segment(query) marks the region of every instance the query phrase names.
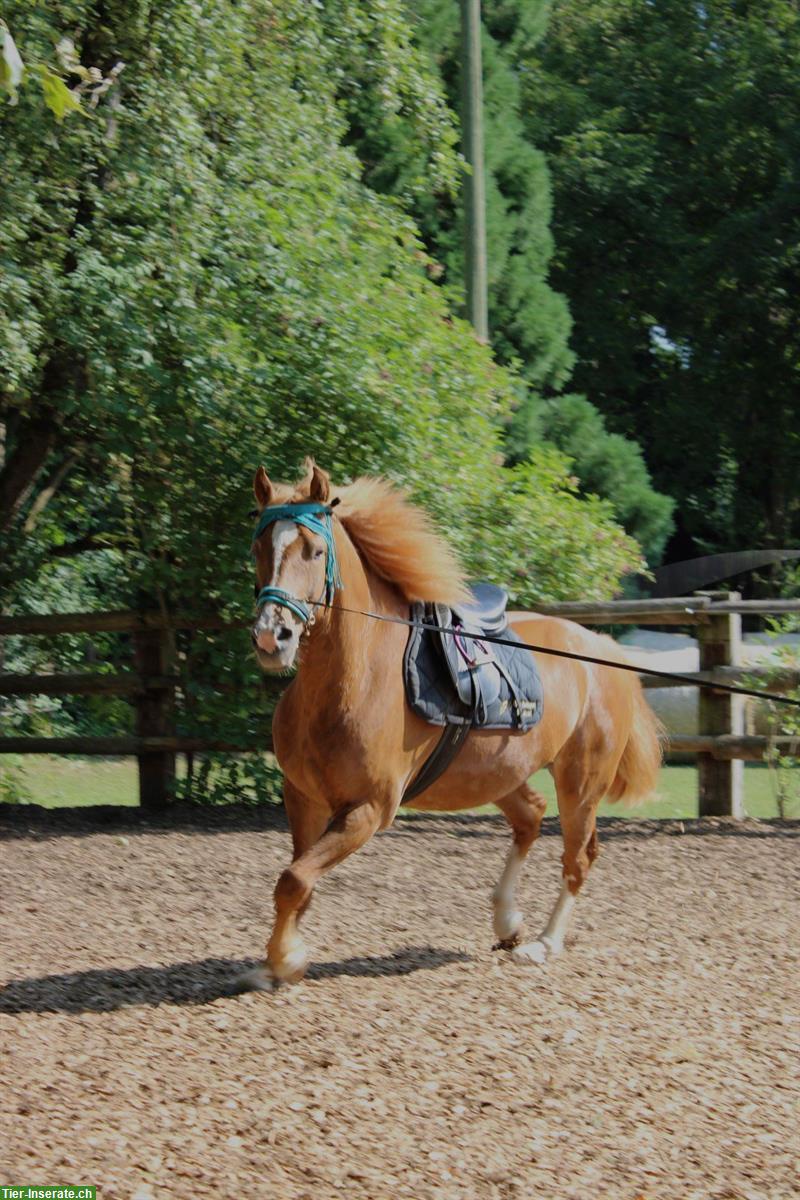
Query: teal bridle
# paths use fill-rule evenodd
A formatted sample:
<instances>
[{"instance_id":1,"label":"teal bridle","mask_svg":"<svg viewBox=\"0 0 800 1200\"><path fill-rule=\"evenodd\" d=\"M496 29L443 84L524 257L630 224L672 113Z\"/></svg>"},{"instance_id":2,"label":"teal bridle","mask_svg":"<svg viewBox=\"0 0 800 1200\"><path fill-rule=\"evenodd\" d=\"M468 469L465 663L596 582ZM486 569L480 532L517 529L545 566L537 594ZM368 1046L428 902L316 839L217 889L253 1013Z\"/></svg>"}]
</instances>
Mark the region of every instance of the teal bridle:
<instances>
[{"instance_id":1,"label":"teal bridle","mask_svg":"<svg viewBox=\"0 0 800 1200\"><path fill-rule=\"evenodd\" d=\"M324 604L330 604L336 590L342 587L332 525L332 507L316 502L299 503L267 506L261 513L252 540L251 551L258 539L270 525L280 520L291 520L323 538L326 549ZM259 610L269 603L279 605L293 612L306 625L313 624L315 614L308 604L280 588L267 585L259 591L256 598L256 606ZM321 599L311 604L323 603Z\"/></svg>"}]
</instances>

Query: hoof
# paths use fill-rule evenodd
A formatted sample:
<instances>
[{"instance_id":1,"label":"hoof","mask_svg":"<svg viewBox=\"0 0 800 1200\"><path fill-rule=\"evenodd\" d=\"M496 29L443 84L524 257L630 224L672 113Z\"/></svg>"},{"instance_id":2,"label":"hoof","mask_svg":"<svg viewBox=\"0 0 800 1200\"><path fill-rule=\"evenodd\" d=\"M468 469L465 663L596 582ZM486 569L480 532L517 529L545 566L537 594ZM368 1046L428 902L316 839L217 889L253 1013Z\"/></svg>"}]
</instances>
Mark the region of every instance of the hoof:
<instances>
[{"instance_id":1,"label":"hoof","mask_svg":"<svg viewBox=\"0 0 800 1200\"><path fill-rule=\"evenodd\" d=\"M543 965L556 955L556 951L550 942L541 939L533 942L517 945L512 951L511 956L514 962L526 965L531 964Z\"/></svg>"},{"instance_id":2,"label":"hoof","mask_svg":"<svg viewBox=\"0 0 800 1200\"><path fill-rule=\"evenodd\" d=\"M308 957L304 943L298 939L282 957L268 957L265 969L277 983L295 983L302 979L306 973L309 963Z\"/></svg>"},{"instance_id":3,"label":"hoof","mask_svg":"<svg viewBox=\"0 0 800 1200\"><path fill-rule=\"evenodd\" d=\"M492 951L508 951L512 950L520 944L520 937L519 933L514 933L509 937L501 939L494 943L492 947Z\"/></svg>"},{"instance_id":4,"label":"hoof","mask_svg":"<svg viewBox=\"0 0 800 1200\"><path fill-rule=\"evenodd\" d=\"M495 948L510 949L519 943L524 918L522 912L517 910L508 911L502 910L496 910L494 920L494 931L497 941Z\"/></svg>"},{"instance_id":5,"label":"hoof","mask_svg":"<svg viewBox=\"0 0 800 1200\"><path fill-rule=\"evenodd\" d=\"M267 967L262 964L243 973L235 978L230 990L232 995L241 994L253 991L272 991L276 989L279 982Z\"/></svg>"},{"instance_id":6,"label":"hoof","mask_svg":"<svg viewBox=\"0 0 800 1200\"><path fill-rule=\"evenodd\" d=\"M292 984L300 982L304 977L308 968L308 963L305 959L300 965L293 966L289 963L285 962L273 969L274 988L283 984Z\"/></svg>"}]
</instances>

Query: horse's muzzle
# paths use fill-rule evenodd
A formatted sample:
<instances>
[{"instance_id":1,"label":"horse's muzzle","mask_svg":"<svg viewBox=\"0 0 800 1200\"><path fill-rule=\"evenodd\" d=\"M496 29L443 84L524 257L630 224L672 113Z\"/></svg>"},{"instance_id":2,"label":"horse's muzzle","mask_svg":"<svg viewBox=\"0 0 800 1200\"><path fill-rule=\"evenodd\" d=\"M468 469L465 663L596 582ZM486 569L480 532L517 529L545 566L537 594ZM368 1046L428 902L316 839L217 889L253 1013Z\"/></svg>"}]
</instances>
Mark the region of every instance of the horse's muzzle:
<instances>
[{"instance_id":1,"label":"horse's muzzle","mask_svg":"<svg viewBox=\"0 0 800 1200\"><path fill-rule=\"evenodd\" d=\"M256 650L259 663L263 670L281 671L292 665L299 640L295 632L290 626L280 623L273 628L257 624L251 630L251 639Z\"/></svg>"}]
</instances>

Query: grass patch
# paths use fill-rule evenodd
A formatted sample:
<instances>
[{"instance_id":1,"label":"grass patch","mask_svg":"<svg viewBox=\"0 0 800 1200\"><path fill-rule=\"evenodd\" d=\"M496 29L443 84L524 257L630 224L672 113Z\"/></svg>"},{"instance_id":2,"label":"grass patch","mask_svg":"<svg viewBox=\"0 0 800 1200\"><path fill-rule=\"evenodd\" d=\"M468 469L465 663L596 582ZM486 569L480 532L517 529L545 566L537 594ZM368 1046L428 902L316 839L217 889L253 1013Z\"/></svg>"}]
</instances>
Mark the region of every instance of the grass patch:
<instances>
[{"instance_id":1,"label":"grass patch","mask_svg":"<svg viewBox=\"0 0 800 1200\"><path fill-rule=\"evenodd\" d=\"M132 759L111 760L31 756L15 759L13 769L15 777L22 783L29 802L49 808L101 805L137 806L138 802L137 763ZM665 766L661 772L657 795L639 807L603 803L598 811L601 816L648 819L661 818L689 818L697 816L697 772L691 766ZM761 818L776 817L778 813L769 770L760 764L747 764L745 768L745 804L748 815ZM548 799L548 815L557 814L554 785L549 772L543 771L534 776L533 783ZM789 816L800 816L800 799L796 799L789 812ZM179 758L179 772L183 764ZM4 765L0 759L0 773Z\"/></svg>"},{"instance_id":2,"label":"grass patch","mask_svg":"<svg viewBox=\"0 0 800 1200\"><path fill-rule=\"evenodd\" d=\"M603 802L597 810L600 817L621 817L631 819L677 819L698 817L697 772L693 766L668 765L661 769L657 793L644 803L635 807ZM744 772L744 792L745 808L748 815L757 818L775 817L779 815L770 772L765 765L747 763ZM541 771L533 777L532 784L548 798L547 815L557 815L554 783L548 771ZM800 797L797 797L787 816L800 816ZM795 795L800 791L800 787L794 786Z\"/></svg>"},{"instance_id":3,"label":"grass patch","mask_svg":"<svg viewBox=\"0 0 800 1200\"><path fill-rule=\"evenodd\" d=\"M13 773L29 802L48 808L96 806L101 805L138 806L138 776L136 759L119 759L109 760L72 757L56 758L38 755L15 758ZM0 773L4 765L0 759Z\"/></svg>"}]
</instances>

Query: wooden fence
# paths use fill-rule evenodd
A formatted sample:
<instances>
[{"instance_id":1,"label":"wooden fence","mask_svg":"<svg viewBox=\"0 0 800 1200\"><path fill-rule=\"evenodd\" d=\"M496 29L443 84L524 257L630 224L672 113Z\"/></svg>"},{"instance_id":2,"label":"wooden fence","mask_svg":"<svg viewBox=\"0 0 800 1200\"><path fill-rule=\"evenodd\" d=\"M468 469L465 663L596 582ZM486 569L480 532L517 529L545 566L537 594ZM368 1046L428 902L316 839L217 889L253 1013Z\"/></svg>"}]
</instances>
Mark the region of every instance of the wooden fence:
<instances>
[{"instance_id":1,"label":"wooden fence","mask_svg":"<svg viewBox=\"0 0 800 1200\"><path fill-rule=\"evenodd\" d=\"M0 696L61 695L110 695L126 697L136 708L135 735L124 736L70 737L0 736L0 753L119 756L137 756L140 804L154 810L168 804L175 776L175 754L199 752L263 752L272 749L267 730L256 738L231 741L179 736L175 734L175 691L181 682L172 662L173 630L185 629L218 631L245 627L249 622L231 623L213 615L118 612L0 617L0 636L116 632L131 634L135 672L113 675L88 674L0 675ZM800 684L800 673L740 667L742 616L800 613L800 600L743 601L737 593L710 592L669 599L562 603L540 607L537 612L565 617L590 626L629 624L695 628L700 648L700 670L689 676L698 683L760 680L774 690L787 690ZM743 816L743 761L763 759L772 744L784 752L800 753L800 739L745 735L743 698L703 688L700 692L700 735L671 735L667 753L697 755L699 814ZM264 679L264 689L276 696L285 685L284 679ZM643 674L644 687L678 686Z\"/></svg>"}]
</instances>

